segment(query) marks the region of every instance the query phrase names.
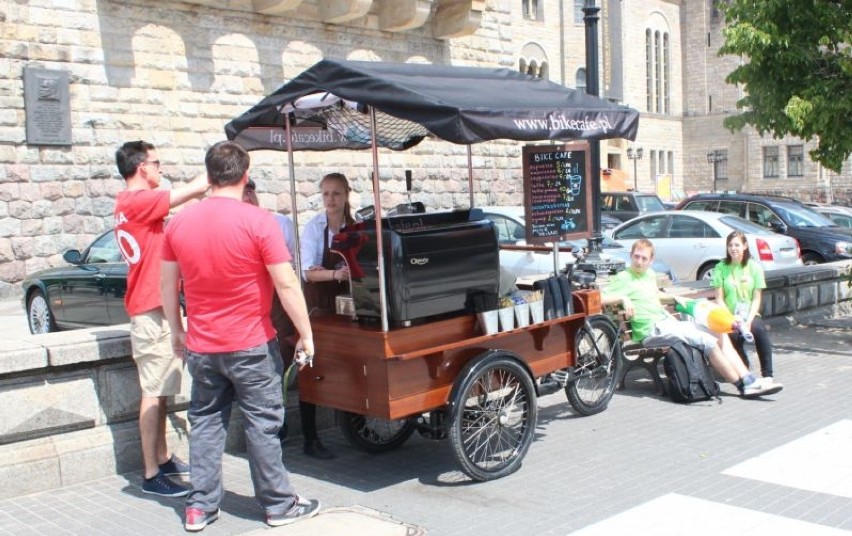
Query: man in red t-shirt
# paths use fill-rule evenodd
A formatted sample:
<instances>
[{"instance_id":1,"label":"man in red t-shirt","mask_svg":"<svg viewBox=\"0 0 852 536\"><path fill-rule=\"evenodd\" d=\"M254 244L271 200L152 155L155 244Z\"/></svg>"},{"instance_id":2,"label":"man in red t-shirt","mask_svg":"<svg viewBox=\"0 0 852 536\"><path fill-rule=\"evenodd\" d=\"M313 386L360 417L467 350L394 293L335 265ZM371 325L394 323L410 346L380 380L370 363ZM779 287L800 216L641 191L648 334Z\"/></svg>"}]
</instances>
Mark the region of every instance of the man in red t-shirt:
<instances>
[{"instance_id":1,"label":"man in red t-shirt","mask_svg":"<svg viewBox=\"0 0 852 536\"><path fill-rule=\"evenodd\" d=\"M207 199L187 208L173 218L166 229L163 246L161 288L164 310L172 332L172 344L176 354L184 357L193 382L189 412L191 481L192 490L188 496L184 529L198 532L219 517L219 505L223 497L222 459L232 403L237 400L244 418L247 450L256 497L264 509L267 524L279 527L316 514L320 502L297 497L282 460L281 446L277 434L285 418L282 386L283 362L270 315L274 290L300 336L295 348L312 357L314 351L310 321L298 277L292 267L284 237L271 213L242 201L250 162L249 153L233 142L219 142L208 150L205 161L212 194ZM177 283L183 278L188 332L181 322Z\"/></svg>"},{"instance_id":2,"label":"man in red t-shirt","mask_svg":"<svg viewBox=\"0 0 852 536\"><path fill-rule=\"evenodd\" d=\"M139 421L144 470L143 492L166 496L183 496L189 492L188 488L172 482L167 476L188 474L188 465L170 453L166 440L167 397L179 393L181 385L181 361L175 358L170 345L170 333L163 313L159 287L160 279L160 253L162 246L164 221L170 209L204 193L209 186L205 174L200 175L184 187L169 190L157 189L160 183L160 162L154 145L142 141L124 143L116 152L116 163L121 176L125 179L126 189L117 195L114 213L115 225L114 229L119 247L128 266L128 274L125 306L131 321L131 342L134 361L137 366L142 394L140 405Z\"/></svg>"}]
</instances>

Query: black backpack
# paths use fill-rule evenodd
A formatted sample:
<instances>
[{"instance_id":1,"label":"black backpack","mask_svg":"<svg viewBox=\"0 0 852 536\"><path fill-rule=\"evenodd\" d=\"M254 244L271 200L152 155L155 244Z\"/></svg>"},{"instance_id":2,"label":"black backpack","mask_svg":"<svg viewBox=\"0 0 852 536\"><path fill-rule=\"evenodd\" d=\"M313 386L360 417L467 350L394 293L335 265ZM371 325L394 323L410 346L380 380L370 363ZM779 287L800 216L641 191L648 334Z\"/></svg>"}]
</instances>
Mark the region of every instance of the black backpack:
<instances>
[{"instance_id":1,"label":"black backpack","mask_svg":"<svg viewBox=\"0 0 852 536\"><path fill-rule=\"evenodd\" d=\"M669 380L669 387L668 391L674 402L687 403L715 398L721 402L719 397L720 389L719 385L715 380L709 365L700 349L681 342L677 342L669 347L663 362L664 370Z\"/></svg>"}]
</instances>

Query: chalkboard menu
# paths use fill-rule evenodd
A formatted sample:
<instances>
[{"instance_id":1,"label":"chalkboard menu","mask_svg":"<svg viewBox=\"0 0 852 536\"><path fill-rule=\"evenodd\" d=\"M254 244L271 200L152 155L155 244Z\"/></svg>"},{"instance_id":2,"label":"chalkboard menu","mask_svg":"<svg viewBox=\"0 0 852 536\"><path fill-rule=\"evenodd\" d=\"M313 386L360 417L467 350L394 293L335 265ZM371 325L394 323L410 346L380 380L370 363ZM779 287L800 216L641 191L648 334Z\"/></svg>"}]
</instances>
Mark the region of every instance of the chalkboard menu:
<instances>
[{"instance_id":1,"label":"chalkboard menu","mask_svg":"<svg viewBox=\"0 0 852 536\"><path fill-rule=\"evenodd\" d=\"M588 238L592 236L593 229L592 196L590 178L590 147L586 142L556 145L535 145L523 147L522 157L525 200L526 238L528 243L534 244L567 239Z\"/></svg>"}]
</instances>

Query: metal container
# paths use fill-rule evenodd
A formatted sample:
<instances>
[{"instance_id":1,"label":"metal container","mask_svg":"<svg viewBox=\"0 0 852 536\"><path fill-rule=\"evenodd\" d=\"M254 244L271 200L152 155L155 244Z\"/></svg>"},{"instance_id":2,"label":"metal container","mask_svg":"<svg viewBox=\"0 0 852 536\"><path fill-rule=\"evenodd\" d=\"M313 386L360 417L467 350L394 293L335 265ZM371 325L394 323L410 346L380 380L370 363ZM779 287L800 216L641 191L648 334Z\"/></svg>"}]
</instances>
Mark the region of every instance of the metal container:
<instances>
[{"instance_id":1,"label":"metal container","mask_svg":"<svg viewBox=\"0 0 852 536\"><path fill-rule=\"evenodd\" d=\"M335 304L336 314L349 316L355 318L355 311L354 302L352 296L348 294L336 296L335 300Z\"/></svg>"}]
</instances>

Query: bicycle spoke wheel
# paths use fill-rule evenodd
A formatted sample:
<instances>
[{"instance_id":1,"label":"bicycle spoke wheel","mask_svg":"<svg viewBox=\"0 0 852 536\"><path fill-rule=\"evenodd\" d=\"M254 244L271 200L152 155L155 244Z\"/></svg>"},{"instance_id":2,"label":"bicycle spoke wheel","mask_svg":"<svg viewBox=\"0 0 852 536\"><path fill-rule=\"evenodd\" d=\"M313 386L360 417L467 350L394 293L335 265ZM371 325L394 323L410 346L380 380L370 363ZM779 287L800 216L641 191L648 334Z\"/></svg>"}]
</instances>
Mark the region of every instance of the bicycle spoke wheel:
<instances>
[{"instance_id":1,"label":"bicycle spoke wheel","mask_svg":"<svg viewBox=\"0 0 852 536\"><path fill-rule=\"evenodd\" d=\"M536 396L532 380L528 372L513 359L499 355L489 359L484 365L465 377L459 390L450 433L454 453L464 473L475 480L484 481L499 478L517 470L533 439L537 413Z\"/></svg>"},{"instance_id":2,"label":"bicycle spoke wheel","mask_svg":"<svg viewBox=\"0 0 852 536\"><path fill-rule=\"evenodd\" d=\"M613 395L618 369L621 365L620 348L616 339L617 331L609 319L601 316L589 318L589 326L581 328L578 332L575 344L576 348L574 374L575 379L565 386L566 395L573 408L582 415L592 415L605 410Z\"/></svg>"}]
</instances>

